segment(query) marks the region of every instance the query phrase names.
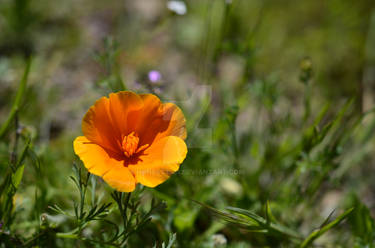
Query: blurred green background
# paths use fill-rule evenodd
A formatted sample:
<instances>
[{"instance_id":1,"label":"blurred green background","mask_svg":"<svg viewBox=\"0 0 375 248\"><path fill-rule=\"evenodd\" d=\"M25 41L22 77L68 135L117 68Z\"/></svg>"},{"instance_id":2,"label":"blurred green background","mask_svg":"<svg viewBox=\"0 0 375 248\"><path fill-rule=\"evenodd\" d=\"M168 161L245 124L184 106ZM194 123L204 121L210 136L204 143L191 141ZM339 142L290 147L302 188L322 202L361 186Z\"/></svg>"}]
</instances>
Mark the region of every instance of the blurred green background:
<instances>
[{"instance_id":1,"label":"blurred green background","mask_svg":"<svg viewBox=\"0 0 375 248\"><path fill-rule=\"evenodd\" d=\"M373 215L375 210L375 195L374 138L375 120L373 115L375 84L375 2L371 0L308 0L302 1L282 0L205 0L177 1L155 0L74 0L56 1L34 0L0 0L0 124L6 120L29 56L33 60L25 96L19 114L19 134L32 138L32 151L38 159L38 164L28 157L23 178L15 198L16 216L11 231L26 240L38 231L40 214L55 215L47 207L56 204L70 212L78 195L70 178L73 162L80 163L73 151L72 142L81 132L81 119L89 107L100 97L114 91L129 90L141 93L154 93L164 101L172 101L182 108L187 120L189 153L179 172L157 188L144 190L143 201L146 209L152 197L167 202L167 209L155 215L151 223L129 240L130 247L149 247L167 240L170 233L176 233L176 247L298 247L286 237L250 232L242 227L234 227L210 215L192 199L220 209L233 206L253 211L262 216L264 205L269 202L276 219L305 236L320 226L334 209L333 217L354 206L354 211L346 221L316 241L322 247L374 247ZM5 172L15 141L11 131L0 143L0 175ZM58 239L44 241L51 247L94 247L90 242ZM97 195L104 201L110 201L109 187L98 177ZM68 232L73 226L70 220L62 219L54 230ZM88 228L87 237L101 231L100 223Z\"/></svg>"}]
</instances>

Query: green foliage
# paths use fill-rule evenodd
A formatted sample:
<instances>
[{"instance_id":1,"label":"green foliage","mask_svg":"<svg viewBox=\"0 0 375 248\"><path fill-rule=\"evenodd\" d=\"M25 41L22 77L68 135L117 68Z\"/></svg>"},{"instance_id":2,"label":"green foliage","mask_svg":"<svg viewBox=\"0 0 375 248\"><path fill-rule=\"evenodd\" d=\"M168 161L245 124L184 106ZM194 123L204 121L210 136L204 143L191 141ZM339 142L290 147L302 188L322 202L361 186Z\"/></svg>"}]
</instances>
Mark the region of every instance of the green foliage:
<instances>
[{"instance_id":1,"label":"green foliage","mask_svg":"<svg viewBox=\"0 0 375 248\"><path fill-rule=\"evenodd\" d=\"M0 199L1 204L0 217L5 227L9 226L13 218L12 214L13 206L13 198L17 191L19 185L22 179L24 170L24 164L22 164L29 146L29 142L25 144L25 146L20 156L17 160L17 143L19 135L16 130L15 140L15 144L11 156L8 167L3 174L5 175L0 187ZM29 60L14 101L10 112L5 122L1 125L0 132L0 137L4 136L11 125L11 122L15 120L16 128L18 125L18 113L24 94L28 77L30 66L30 60Z\"/></svg>"},{"instance_id":2,"label":"green foliage","mask_svg":"<svg viewBox=\"0 0 375 248\"><path fill-rule=\"evenodd\" d=\"M14 102L11 108L11 110L5 122L1 125L0 130L0 138L2 138L5 134L7 130L10 126L12 121L13 121L16 116L21 104L21 102L24 98L24 97L28 76L30 69L31 64L31 60L28 60L27 65L19 86L17 92Z\"/></svg>"},{"instance_id":3,"label":"green foliage","mask_svg":"<svg viewBox=\"0 0 375 248\"><path fill-rule=\"evenodd\" d=\"M327 224L321 226L319 229L311 233L302 243L300 247L302 247L301 248L310 246L313 242L313 241L321 236L326 232L336 226L342 221L352 212L353 208L351 208L339 216L333 221Z\"/></svg>"},{"instance_id":4,"label":"green foliage","mask_svg":"<svg viewBox=\"0 0 375 248\"><path fill-rule=\"evenodd\" d=\"M200 204L209 210L215 215L221 218L230 223L238 226L250 232L261 233L266 233L266 235L283 237L285 239L301 239L302 236L297 233L296 231L292 230L285 226L278 224L272 214L268 204L268 202L266 206L265 218L262 217L250 211L243 209L231 207L226 208L233 213L231 213L220 211L209 206L199 203Z\"/></svg>"},{"instance_id":5,"label":"green foliage","mask_svg":"<svg viewBox=\"0 0 375 248\"><path fill-rule=\"evenodd\" d=\"M353 212L349 217L349 221L354 235L356 239L354 247L374 247L375 235L375 227L374 220L371 215L369 210L358 198L354 196L352 200L356 207Z\"/></svg>"},{"instance_id":6,"label":"green foliage","mask_svg":"<svg viewBox=\"0 0 375 248\"><path fill-rule=\"evenodd\" d=\"M104 51L95 55L96 60L105 68L105 74L104 78L99 81L98 84L100 86L108 87L110 91L116 92L117 91L126 90L125 84L123 82L119 72L118 64L117 62L120 50L119 51L118 45L113 39L109 38L104 40Z\"/></svg>"},{"instance_id":7,"label":"green foliage","mask_svg":"<svg viewBox=\"0 0 375 248\"><path fill-rule=\"evenodd\" d=\"M90 180L94 176L89 173L87 173L86 177L83 177L81 169L74 165L75 177L71 176L71 178L77 187L80 194L79 202L74 202L74 215L69 214L57 205L50 207L56 213L75 219L75 228L72 230L64 233L58 232L56 233L56 237L67 239L75 239L83 241L88 244L90 243L94 244L119 247L123 247L127 246L129 237L135 233L140 232L144 225L145 225L152 219L151 215L165 208L165 204L161 202L157 203L153 200L152 200L150 209L143 213L139 208L140 202L138 198L130 200L131 193L125 194L120 192L114 191L111 195L117 205L117 209L111 208L112 202L100 204L96 202L95 198L91 199L93 204L90 205L86 203L86 193L89 186L89 182L91 182L91 189L92 197L95 197L95 185L96 179ZM94 235L102 238L88 238L83 234L83 230L90 225L94 221L99 221L103 223L101 227L110 230L108 233L100 233L100 235ZM106 218L110 212L114 212L115 210L119 211L122 218L123 224L121 228L115 223L107 218ZM47 223L46 228L51 228L55 229L57 228Z\"/></svg>"}]
</instances>

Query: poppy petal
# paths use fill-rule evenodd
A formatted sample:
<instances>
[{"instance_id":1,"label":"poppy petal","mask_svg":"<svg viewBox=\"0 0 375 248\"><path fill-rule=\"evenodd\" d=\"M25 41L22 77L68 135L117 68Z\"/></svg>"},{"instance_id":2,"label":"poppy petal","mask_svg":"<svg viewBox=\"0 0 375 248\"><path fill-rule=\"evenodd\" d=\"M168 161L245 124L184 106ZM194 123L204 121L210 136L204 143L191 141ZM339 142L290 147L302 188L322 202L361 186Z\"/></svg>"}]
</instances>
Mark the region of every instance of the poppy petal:
<instances>
[{"instance_id":1,"label":"poppy petal","mask_svg":"<svg viewBox=\"0 0 375 248\"><path fill-rule=\"evenodd\" d=\"M80 136L75 139L74 144L74 152L78 155L89 172L95 175L100 176L112 187L119 191L126 192L130 192L134 190L136 182L134 177L129 170L129 169L124 166L124 160L118 160L110 156L108 152L100 146L94 143L83 136Z\"/></svg>"},{"instance_id":2,"label":"poppy petal","mask_svg":"<svg viewBox=\"0 0 375 248\"><path fill-rule=\"evenodd\" d=\"M161 103L160 99L156 96L151 94L141 94L138 96L142 99L143 107L138 113L136 112L131 113L129 119L133 121L129 122L128 123L128 127L130 131L134 131L139 134L141 134L150 127L150 123L158 116L160 116L159 109L161 107Z\"/></svg>"},{"instance_id":3,"label":"poppy petal","mask_svg":"<svg viewBox=\"0 0 375 248\"><path fill-rule=\"evenodd\" d=\"M112 167L110 171L103 176L104 181L110 185L113 188L121 192L130 192L134 191L136 184L135 178L134 177L128 168L122 165L118 166L116 166Z\"/></svg>"},{"instance_id":4,"label":"poppy petal","mask_svg":"<svg viewBox=\"0 0 375 248\"><path fill-rule=\"evenodd\" d=\"M142 144L151 144L156 141L164 137L169 136L176 136L182 139L186 139L187 134L186 133L186 123L185 118L182 112L175 104L171 103L168 103L161 105L159 111L160 115L149 123L148 129L144 131L142 138Z\"/></svg>"},{"instance_id":5,"label":"poppy petal","mask_svg":"<svg viewBox=\"0 0 375 248\"><path fill-rule=\"evenodd\" d=\"M142 112L143 103L142 99L136 94L132 92L126 91L120 91L122 92L112 93L109 96L110 112L112 117L113 123L120 132L122 136L128 135L131 130L130 126L135 126L131 124L138 119L134 114L138 116Z\"/></svg>"},{"instance_id":6,"label":"poppy petal","mask_svg":"<svg viewBox=\"0 0 375 248\"><path fill-rule=\"evenodd\" d=\"M143 116L145 117L149 117L156 113L162 104L159 98L156 96L152 94L139 94L140 98L143 100L144 108Z\"/></svg>"},{"instance_id":7,"label":"poppy petal","mask_svg":"<svg viewBox=\"0 0 375 248\"><path fill-rule=\"evenodd\" d=\"M113 152L118 153L118 142L121 141L121 135L118 129L114 128L109 110L109 99L105 97L102 97L88 110L83 119L82 124L82 129L84 136L88 138L91 141Z\"/></svg>"},{"instance_id":8,"label":"poppy petal","mask_svg":"<svg viewBox=\"0 0 375 248\"><path fill-rule=\"evenodd\" d=\"M110 156L108 152L100 146L94 143L85 137L84 136L80 136L75 139L73 144L75 153L79 156L82 161L84 165L88 170L91 173L98 176L102 176L112 169L110 168L123 165L123 161L114 158Z\"/></svg>"},{"instance_id":9,"label":"poppy petal","mask_svg":"<svg viewBox=\"0 0 375 248\"><path fill-rule=\"evenodd\" d=\"M183 139L186 139L187 135L186 128L186 121L183 113L179 107L172 103L167 103L163 104L163 120L169 122L167 130L162 133L162 137L169 136L175 136L179 137Z\"/></svg>"},{"instance_id":10,"label":"poppy petal","mask_svg":"<svg viewBox=\"0 0 375 248\"><path fill-rule=\"evenodd\" d=\"M159 98L154 95L150 94L141 94L140 96L143 100L144 104L143 111L138 127L138 133L142 134L141 141L141 145L147 144L151 144L159 139L163 137L170 136L176 136L185 139L186 137L186 123L185 118L182 112L176 105L172 103L168 103L162 104Z\"/></svg>"},{"instance_id":11,"label":"poppy petal","mask_svg":"<svg viewBox=\"0 0 375 248\"><path fill-rule=\"evenodd\" d=\"M144 151L144 154L139 157L140 161L136 164L132 164L128 166L128 167L135 176L137 182L149 187L154 187L160 184L169 178L171 174L175 172L179 169L179 165L182 163L186 156L187 152L187 148L185 142L181 138L174 136L167 136L169 137L164 137L153 143L149 148Z\"/></svg>"}]
</instances>

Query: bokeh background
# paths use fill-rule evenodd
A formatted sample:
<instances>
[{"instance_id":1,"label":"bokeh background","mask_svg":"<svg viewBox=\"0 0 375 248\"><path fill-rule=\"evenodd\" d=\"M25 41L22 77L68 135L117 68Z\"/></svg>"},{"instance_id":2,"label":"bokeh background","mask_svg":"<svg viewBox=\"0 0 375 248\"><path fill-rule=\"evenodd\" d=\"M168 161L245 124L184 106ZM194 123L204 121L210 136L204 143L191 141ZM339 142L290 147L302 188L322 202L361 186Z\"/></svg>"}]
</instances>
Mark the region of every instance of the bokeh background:
<instances>
[{"instance_id":1,"label":"bokeh background","mask_svg":"<svg viewBox=\"0 0 375 248\"><path fill-rule=\"evenodd\" d=\"M283 238L250 233L242 228L234 228L207 213L195 200L220 209L233 206L261 213L264 205L268 200L277 220L305 235L319 227L334 209L334 216L355 205L354 213L345 222L317 240L322 247L366 247L374 241L372 214L375 210L374 119L373 115L375 83L375 2L371 0L308 0L304 1L282 0L205 0L177 1L155 0L74 0L56 1L34 0L0 0L0 123L6 120L28 57L32 56L32 65L25 98L19 116L21 131L32 137L32 147L40 163L40 172L34 168L30 158L15 200L18 212L13 231L27 238L38 229L40 213L54 214L47 207L54 204L69 210L78 195L70 178L73 162L80 163L73 151L72 142L81 132L81 119L89 107L100 97L114 91L129 90L141 93L154 93L164 101L174 102L182 108L187 120L189 153L179 172L157 188L144 190L145 208L152 197L167 202L167 210L156 214L154 220L131 239L132 247L149 247L168 238L169 233L177 233L176 247L293 247ZM14 138L10 135L0 142L0 171L5 172ZM57 239L52 245L63 248L67 244L92 248L90 243ZM99 178L97 193L103 200L110 200L108 187ZM70 220L63 219L56 229L69 232ZM88 228L86 235L94 235L100 228L99 224Z\"/></svg>"}]
</instances>

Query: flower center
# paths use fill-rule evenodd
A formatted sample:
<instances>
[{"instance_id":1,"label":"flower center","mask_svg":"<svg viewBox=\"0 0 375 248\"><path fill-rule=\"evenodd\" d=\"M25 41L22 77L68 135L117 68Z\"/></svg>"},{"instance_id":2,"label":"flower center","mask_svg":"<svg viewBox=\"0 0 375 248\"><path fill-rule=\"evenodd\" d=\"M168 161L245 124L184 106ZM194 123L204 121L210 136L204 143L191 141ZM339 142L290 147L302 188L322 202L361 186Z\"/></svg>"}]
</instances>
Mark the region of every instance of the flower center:
<instances>
[{"instance_id":1,"label":"flower center","mask_svg":"<svg viewBox=\"0 0 375 248\"><path fill-rule=\"evenodd\" d=\"M129 158L130 157L134 154L144 150L145 149L150 145L148 144L146 144L140 147L138 147L139 142L139 138L137 134L135 132L131 132L131 133L123 138L122 145L122 149L125 156Z\"/></svg>"}]
</instances>

